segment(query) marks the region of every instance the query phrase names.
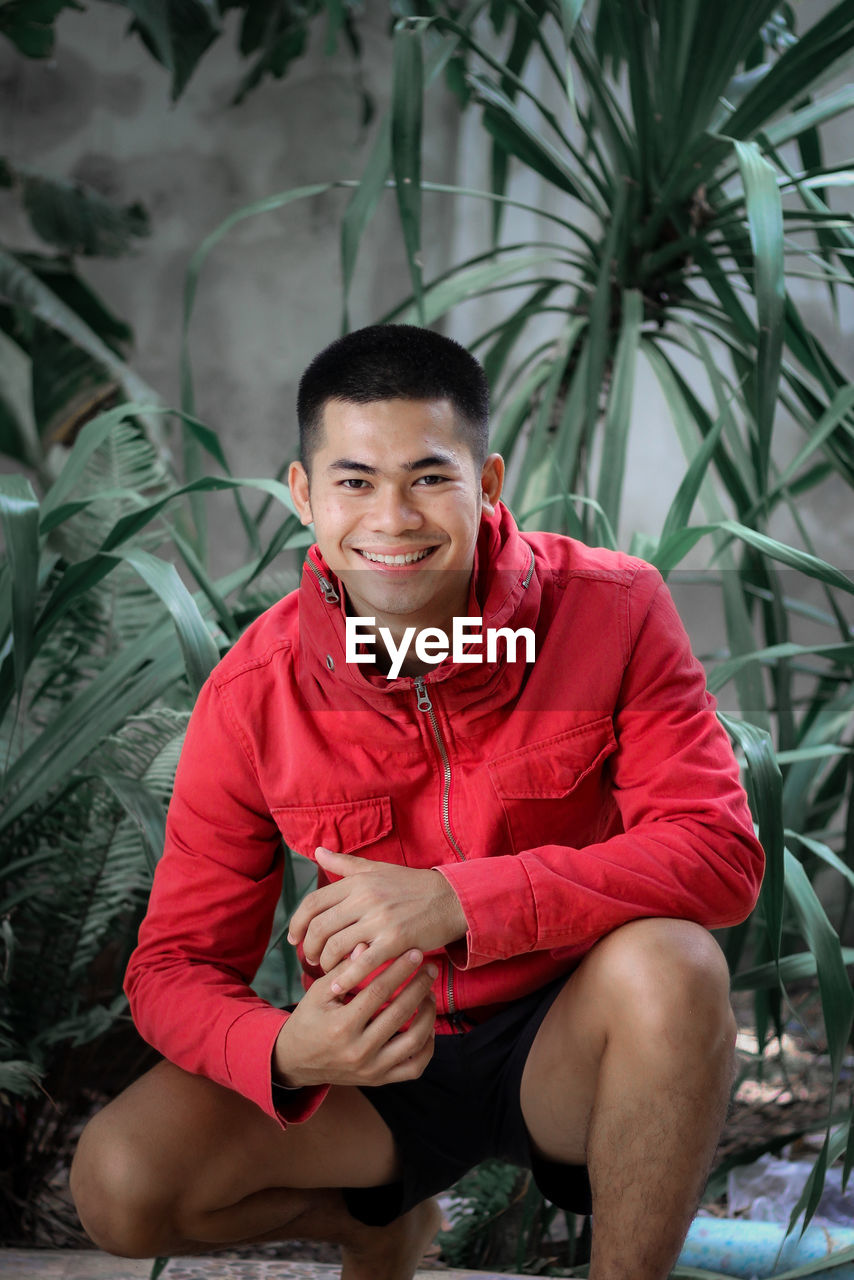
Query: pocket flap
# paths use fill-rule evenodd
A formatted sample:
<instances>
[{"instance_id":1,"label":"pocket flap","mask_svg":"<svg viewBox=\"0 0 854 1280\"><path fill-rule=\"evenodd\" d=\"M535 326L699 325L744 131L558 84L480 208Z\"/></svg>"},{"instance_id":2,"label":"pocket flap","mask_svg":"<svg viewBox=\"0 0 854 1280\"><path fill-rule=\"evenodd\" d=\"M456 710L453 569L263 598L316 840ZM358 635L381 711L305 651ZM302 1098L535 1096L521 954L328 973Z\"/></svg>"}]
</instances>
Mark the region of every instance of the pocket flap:
<instances>
[{"instance_id":1,"label":"pocket flap","mask_svg":"<svg viewBox=\"0 0 854 1280\"><path fill-rule=\"evenodd\" d=\"M287 845L296 852L313 858L317 846L323 846L335 852L351 853L389 834L392 828L392 817L390 797L380 796L365 799L307 806L302 805L274 807L271 811Z\"/></svg>"},{"instance_id":2,"label":"pocket flap","mask_svg":"<svg viewBox=\"0 0 854 1280\"><path fill-rule=\"evenodd\" d=\"M612 719L607 715L589 723L517 750L489 763L489 768L495 790L500 797L508 799L557 799L570 795L586 776L616 749Z\"/></svg>"}]
</instances>

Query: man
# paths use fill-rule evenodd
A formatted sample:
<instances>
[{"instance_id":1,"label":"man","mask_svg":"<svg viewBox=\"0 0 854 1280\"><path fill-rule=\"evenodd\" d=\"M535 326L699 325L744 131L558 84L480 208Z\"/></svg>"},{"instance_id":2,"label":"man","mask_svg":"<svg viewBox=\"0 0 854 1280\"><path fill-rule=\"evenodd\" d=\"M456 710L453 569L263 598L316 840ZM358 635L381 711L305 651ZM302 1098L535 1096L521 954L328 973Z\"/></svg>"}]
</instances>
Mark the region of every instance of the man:
<instances>
[{"instance_id":1,"label":"man","mask_svg":"<svg viewBox=\"0 0 854 1280\"><path fill-rule=\"evenodd\" d=\"M642 562L547 534L520 534L500 500L504 463L486 449L487 393L481 368L463 348L426 330L394 325L362 330L332 344L310 364L299 389L301 456L288 477L299 517L316 532L299 587L254 624L207 681L189 728L169 816L167 844L126 984L140 1032L167 1058L89 1123L76 1156L71 1182L85 1228L104 1249L133 1256L198 1252L233 1243L303 1237L341 1243L344 1280L409 1280L438 1223L433 1194L490 1154L530 1167L543 1193L560 1206L594 1210L593 1280L664 1278L675 1260L704 1186L731 1088L734 1032L725 962L708 929L742 921L754 904L763 864L731 751L660 576ZM290 1014L263 1003L248 986L266 948L281 881L282 841L318 862L318 888L304 899L289 926L306 968L306 995Z\"/></svg>"}]
</instances>

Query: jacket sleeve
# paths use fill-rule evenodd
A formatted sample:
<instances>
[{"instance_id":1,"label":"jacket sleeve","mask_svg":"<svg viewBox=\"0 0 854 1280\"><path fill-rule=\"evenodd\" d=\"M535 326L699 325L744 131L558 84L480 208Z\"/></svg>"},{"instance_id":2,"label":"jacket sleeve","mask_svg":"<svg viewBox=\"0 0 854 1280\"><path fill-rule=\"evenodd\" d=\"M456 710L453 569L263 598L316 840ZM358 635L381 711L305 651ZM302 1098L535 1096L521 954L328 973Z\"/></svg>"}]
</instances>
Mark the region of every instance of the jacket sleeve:
<instances>
[{"instance_id":1,"label":"jacket sleeve","mask_svg":"<svg viewBox=\"0 0 854 1280\"><path fill-rule=\"evenodd\" d=\"M262 796L250 747L229 713L223 694L211 678L204 686L190 721L168 814L164 852L156 870L148 911L127 970L125 986L134 1020L142 1036L168 1059L190 1072L201 1074L244 1095L281 1123L308 1119L325 1096L325 1088L303 1089L277 1109L272 1090L271 1061L275 1040L288 1015L259 998L250 985L268 944L282 880L283 856L281 837Z\"/></svg>"},{"instance_id":2,"label":"jacket sleeve","mask_svg":"<svg viewBox=\"0 0 854 1280\"><path fill-rule=\"evenodd\" d=\"M469 924L466 938L448 949L451 960L462 969L538 950L568 948L580 954L613 929L634 919L648 917L684 918L714 929L740 923L755 905L765 865L728 737L716 717L714 700L706 690L703 668L691 653L689 641L668 591L658 575L646 567L642 578L654 588L639 587L630 609L638 615L629 633L630 649L613 715L616 750L607 765L619 819L616 835L582 847L555 844L438 867L457 892Z\"/></svg>"}]
</instances>

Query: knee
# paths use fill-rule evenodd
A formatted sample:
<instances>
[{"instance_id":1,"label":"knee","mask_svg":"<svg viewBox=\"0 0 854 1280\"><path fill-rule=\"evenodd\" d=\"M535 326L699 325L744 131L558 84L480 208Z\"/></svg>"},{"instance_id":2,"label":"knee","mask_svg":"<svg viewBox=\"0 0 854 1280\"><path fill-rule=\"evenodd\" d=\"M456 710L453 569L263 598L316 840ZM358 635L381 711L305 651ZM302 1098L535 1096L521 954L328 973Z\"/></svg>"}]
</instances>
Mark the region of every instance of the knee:
<instances>
[{"instance_id":1,"label":"knee","mask_svg":"<svg viewBox=\"0 0 854 1280\"><path fill-rule=\"evenodd\" d=\"M83 1227L93 1242L106 1252L128 1258L149 1258L169 1251L164 1234L164 1207L151 1171L147 1169L131 1136L115 1131L109 1122L108 1111L95 1116L83 1131L71 1166L69 1184L72 1197Z\"/></svg>"},{"instance_id":2,"label":"knee","mask_svg":"<svg viewBox=\"0 0 854 1280\"><path fill-rule=\"evenodd\" d=\"M616 1021L637 1035L648 1034L664 1047L676 1043L683 1047L694 1042L710 1051L716 1048L731 1056L735 1039L735 1023L730 1002L729 972L721 949L707 930L689 921L665 919L645 919L632 922L608 935L595 949L600 985L609 995Z\"/></svg>"}]
</instances>

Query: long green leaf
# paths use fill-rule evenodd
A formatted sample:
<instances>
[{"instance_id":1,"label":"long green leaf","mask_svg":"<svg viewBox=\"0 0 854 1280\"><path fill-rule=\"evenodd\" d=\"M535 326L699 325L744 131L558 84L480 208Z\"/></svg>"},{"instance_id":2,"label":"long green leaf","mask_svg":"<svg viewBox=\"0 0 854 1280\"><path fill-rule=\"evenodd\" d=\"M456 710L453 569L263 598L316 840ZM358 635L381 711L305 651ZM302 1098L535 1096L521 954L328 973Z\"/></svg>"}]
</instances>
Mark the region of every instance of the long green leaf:
<instances>
[{"instance_id":1,"label":"long green leaf","mask_svg":"<svg viewBox=\"0 0 854 1280\"><path fill-rule=\"evenodd\" d=\"M735 974L731 983L733 990L750 990L758 987L775 988L781 983L795 982L815 976L817 969L816 957L810 951L782 957L779 963L767 963L753 967ZM854 948L845 948L841 953L846 967L854 966Z\"/></svg>"},{"instance_id":2,"label":"long green leaf","mask_svg":"<svg viewBox=\"0 0 854 1280\"><path fill-rule=\"evenodd\" d=\"M169 412L158 406L133 403L126 403L104 412L85 424L68 456L58 477L46 494L41 507L43 531L54 528L56 522L49 519L67 500L69 495L86 473L89 462L94 453L120 424L130 418L149 413Z\"/></svg>"},{"instance_id":3,"label":"long green leaf","mask_svg":"<svg viewBox=\"0 0 854 1280\"><path fill-rule=\"evenodd\" d=\"M131 565L166 607L176 628L193 694L197 695L211 671L219 660L219 651L191 595L179 577L174 565L163 560L140 548L131 548L115 553Z\"/></svg>"},{"instance_id":4,"label":"long green leaf","mask_svg":"<svg viewBox=\"0 0 854 1280\"><path fill-rule=\"evenodd\" d=\"M424 325L422 260L421 253L421 164L424 74L422 45L423 31L420 25L411 26L401 23L395 30L393 54L391 120L391 157L400 221L420 323Z\"/></svg>"},{"instance_id":5,"label":"long green leaf","mask_svg":"<svg viewBox=\"0 0 854 1280\"><path fill-rule=\"evenodd\" d=\"M799 137L832 119L854 108L854 86L848 84L826 97L814 101L767 126L763 132L764 139L772 146L779 147L792 140Z\"/></svg>"},{"instance_id":6,"label":"long green leaf","mask_svg":"<svg viewBox=\"0 0 854 1280\"><path fill-rule=\"evenodd\" d=\"M387 114L383 118L373 147L361 179L349 202L341 223L340 240L340 253L342 277L342 331L346 332L350 328L349 309L349 299L359 246L365 230L373 215L384 192L391 167L391 117Z\"/></svg>"},{"instance_id":7,"label":"long green leaf","mask_svg":"<svg viewBox=\"0 0 854 1280\"><path fill-rule=\"evenodd\" d=\"M124 389L129 399L140 403L157 402L159 398L154 390L107 346L77 313L20 261L0 247L0 289L7 303L20 308L63 335L93 358L115 378Z\"/></svg>"},{"instance_id":8,"label":"long green leaf","mask_svg":"<svg viewBox=\"0 0 854 1280\"><path fill-rule=\"evenodd\" d=\"M484 109L484 125L500 147L526 164L557 188L575 197L602 217L607 213L602 198L576 166L570 167L563 152L539 133L525 118L518 107L496 86L483 76L473 76L471 80L473 90Z\"/></svg>"},{"instance_id":9,"label":"long green leaf","mask_svg":"<svg viewBox=\"0 0 854 1280\"><path fill-rule=\"evenodd\" d=\"M748 792L758 829L758 834L766 856L766 869L761 894L765 924L774 959L780 958L785 894L785 852L782 815L782 778L774 753L770 735L750 724L719 713L719 717L727 730L743 749L747 769Z\"/></svg>"},{"instance_id":10,"label":"long green leaf","mask_svg":"<svg viewBox=\"0 0 854 1280\"><path fill-rule=\"evenodd\" d=\"M616 270L615 253L623 231L626 201L625 187L621 182L617 190L598 269L595 288L590 310L586 399L587 420L591 431L599 418L600 397L611 347L612 295Z\"/></svg>"},{"instance_id":11,"label":"long green leaf","mask_svg":"<svg viewBox=\"0 0 854 1280\"><path fill-rule=\"evenodd\" d=\"M58 715L15 762L5 777L3 794L7 801L0 808L0 831L12 823L34 803L67 782L70 775L79 765L132 715L146 708L181 676L185 664L170 620L156 625L143 636L129 645Z\"/></svg>"},{"instance_id":12,"label":"long green leaf","mask_svg":"<svg viewBox=\"0 0 854 1280\"><path fill-rule=\"evenodd\" d=\"M822 447L828 438L851 414L854 409L854 384L839 389L832 402L810 429L810 434L806 443L768 490L767 501L770 505L790 486L794 479L816 451Z\"/></svg>"},{"instance_id":13,"label":"long green leaf","mask_svg":"<svg viewBox=\"0 0 854 1280\"><path fill-rule=\"evenodd\" d=\"M811 837L786 830L786 837L791 840L795 840L847 880L850 885L854 888L854 868L850 867L839 858L828 845ZM845 964L850 963L846 958Z\"/></svg>"},{"instance_id":14,"label":"long green leaf","mask_svg":"<svg viewBox=\"0 0 854 1280\"><path fill-rule=\"evenodd\" d=\"M242 487L257 489L276 498L290 514L296 514L288 487L273 479L263 479L207 476L199 480L180 486L137 511L120 518L113 527L102 544L101 551L111 551L143 529L166 507L185 494L196 492L206 493L226 490L230 491Z\"/></svg>"},{"instance_id":15,"label":"long green leaf","mask_svg":"<svg viewBox=\"0 0 854 1280\"><path fill-rule=\"evenodd\" d=\"M181 409L191 416L194 412L194 399L191 360L189 346L189 333L201 271L212 250L233 228L246 219L278 210L293 202L323 194L341 183L328 182L309 185L273 195L239 209L220 222L216 228L204 238L192 255L185 275L181 345Z\"/></svg>"},{"instance_id":16,"label":"long green leaf","mask_svg":"<svg viewBox=\"0 0 854 1280\"><path fill-rule=\"evenodd\" d=\"M138 830L150 871L153 872L165 844L166 814L160 801L141 780L125 775L107 772L96 776L110 789Z\"/></svg>"},{"instance_id":17,"label":"long green leaf","mask_svg":"<svg viewBox=\"0 0 854 1280\"><path fill-rule=\"evenodd\" d=\"M790 642L786 642L740 654L719 663L710 672L708 678L708 686L711 692L718 692L735 674L745 664L758 661L768 663L790 658L808 656L825 657L848 663L854 661L854 642L810 646Z\"/></svg>"},{"instance_id":18,"label":"long green leaf","mask_svg":"<svg viewBox=\"0 0 854 1280\"><path fill-rule=\"evenodd\" d=\"M691 460L665 518L661 534L661 544L683 532L689 523L691 513L698 496L710 462L717 448L725 421L724 417L720 415Z\"/></svg>"},{"instance_id":19,"label":"long green leaf","mask_svg":"<svg viewBox=\"0 0 854 1280\"><path fill-rule=\"evenodd\" d=\"M834 1082L838 1079L854 1015L854 993L846 971L839 940L800 862L787 849L785 854L786 888L787 894L800 923L803 934L817 962L817 973Z\"/></svg>"},{"instance_id":20,"label":"long green leaf","mask_svg":"<svg viewBox=\"0 0 854 1280\"><path fill-rule=\"evenodd\" d=\"M602 436L602 452L597 499L612 529L618 529L635 382L635 372L643 315L643 300L639 290L625 290L622 295L622 321L615 355Z\"/></svg>"},{"instance_id":21,"label":"long green leaf","mask_svg":"<svg viewBox=\"0 0 854 1280\"><path fill-rule=\"evenodd\" d=\"M475 297L521 273L546 266L554 261L552 254L539 253L513 257L507 261L486 261L471 267L467 267L428 287L424 296L424 324L430 325L465 299ZM405 304L383 317L383 322L418 323L419 317L415 304ZM529 280L522 280L520 284L529 284Z\"/></svg>"},{"instance_id":22,"label":"long green leaf","mask_svg":"<svg viewBox=\"0 0 854 1280\"><path fill-rule=\"evenodd\" d=\"M20 697L32 654L39 572L38 501L29 481L21 475L0 476L0 510L6 553L11 572L11 623L16 691ZM3 617L2 591L0 593L0 644L7 629L6 621Z\"/></svg>"},{"instance_id":23,"label":"long green leaf","mask_svg":"<svg viewBox=\"0 0 854 1280\"><path fill-rule=\"evenodd\" d=\"M745 98L727 124L728 132L737 137L751 137L771 119L777 118L794 103L799 103L822 82L830 78L836 63L843 59L849 59L854 45L854 17L849 0L840 0L790 46ZM785 117L779 123L785 125Z\"/></svg>"},{"instance_id":24,"label":"long green leaf","mask_svg":"<svg viewBox=\"0 0 854 1280\"><path fill-rule=\"evenodd\" d=\"M731 533L747 544L754 547L772 559L788 565L819 581L839 588L848 593L854 594L854 580L832 565L820 558L787 545L775 539L751 529L736 521L724 520L718 525L721 530Z\"/></svg>"},{"instance_id":25,"label":"long green leaf","mask_svg":"<svg viewBox=\"0 0 854 1280\"><path fill-rule=\"evenodd\" d=\"M762 157L757 144L736 141L734 145L745 188L748 222L756 269L755 291L759 332L756 417L759 437L758 484L761 492L766 488L774 421L778 398L783 345L783 321L785 293L782 205L774 168Z\"/></svg>"}]
</instances>

